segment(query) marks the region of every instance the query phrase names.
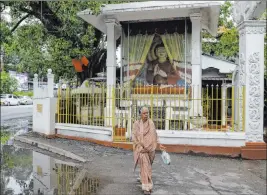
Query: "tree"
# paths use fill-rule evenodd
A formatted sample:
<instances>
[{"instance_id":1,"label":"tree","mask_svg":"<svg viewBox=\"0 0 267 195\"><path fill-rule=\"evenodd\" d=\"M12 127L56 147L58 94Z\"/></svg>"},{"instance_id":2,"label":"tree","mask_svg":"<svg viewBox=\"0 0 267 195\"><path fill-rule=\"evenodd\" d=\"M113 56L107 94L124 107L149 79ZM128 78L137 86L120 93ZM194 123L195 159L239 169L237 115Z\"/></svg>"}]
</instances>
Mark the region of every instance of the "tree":
<instances>
[{"instance_id":1,"label":"tree","mask_svg":"<svg viewBox=\"0 0 267 195\"><path fill-rule=\"evenodd\" d=\"M55 79L57 82L60 77L72 78L75 74L74 68L72 66L71 59L76 58L80 58L83 56L89 56L93 55L98 56L95 52L104 52L99 49L99 44L103 37L101 32L93 27L89 24L78 17L77 12L90 8L94 14L98 14L102 4L107 4L112 2L84 1L77 2L72 0L66 1L8 1L1 4L2 10L6 6L10 6L10 13L12 18L12 22L1 21L1 25L5 26L4 31L1 35L3 37L5 52L5 64L14 64L14 58L16 61L17 67L17 71L24 71L29 73L32 78L34 73L38 73L40 77L45 77L47 68L52 68L55 75ZM23 26L19 25L23 22L25 23Z\"/></svg>"},{"instance_id":2,"label":"tree","mask_svg":"<svg viewBox=\"0 0 267 195\"><path fill-rule=\"evenodd\" d=\"M18 82L17 79L10 76L8 72L3 71L2 70L1 75L0 92L1 94L6 93L10 94L17 90L18 86Z\"/></svg>"},{"instance_id":3,"label":"tree","mask_svg":"<svg viewBox=\"0 0 267 195\"><path fill-rule=\"evenodd\" d=\"M202 47L202 49L203 53L210 54L214 54L217 56L222 56L228 59L238 56L239 48L239 37L238 32L231 19L230 20L232 3L228 1L226 1L221 7L218 25L218 35L216 38L217 42L216 43L208 42L203 42ZM203 34L203 38L207 38L211 39L213 38L208 32L204 31Z\"/></svg>"}]
</instances>

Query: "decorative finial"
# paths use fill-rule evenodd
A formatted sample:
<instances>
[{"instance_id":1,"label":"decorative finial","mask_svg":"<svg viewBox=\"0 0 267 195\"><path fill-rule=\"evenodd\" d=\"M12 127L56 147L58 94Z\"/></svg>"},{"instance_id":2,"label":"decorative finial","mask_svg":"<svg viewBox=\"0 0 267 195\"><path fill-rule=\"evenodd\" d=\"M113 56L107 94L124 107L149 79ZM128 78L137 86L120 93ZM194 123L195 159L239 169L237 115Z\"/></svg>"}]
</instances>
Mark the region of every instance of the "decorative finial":
<instances>
[{"instance_id":1,"label":"decorative finial","mask_svg":"<svg viewBox=\"0 0 267 195\"><path fill-rule=\"evenodd\" d=\"M48 71L48 74L50 74L52 73L52 69L48 69L47 73Z\"/></svg>"},{"instance_id":2,"label":"decorative finial","mask_svg":"<svg viewBox=\"0 0 267 195\"><path fill-rule=\"evenodd\" d=\"M34 78L38 79L36 78L38 78L38 74L34 74Z\"/></svg>"}]
</instances>

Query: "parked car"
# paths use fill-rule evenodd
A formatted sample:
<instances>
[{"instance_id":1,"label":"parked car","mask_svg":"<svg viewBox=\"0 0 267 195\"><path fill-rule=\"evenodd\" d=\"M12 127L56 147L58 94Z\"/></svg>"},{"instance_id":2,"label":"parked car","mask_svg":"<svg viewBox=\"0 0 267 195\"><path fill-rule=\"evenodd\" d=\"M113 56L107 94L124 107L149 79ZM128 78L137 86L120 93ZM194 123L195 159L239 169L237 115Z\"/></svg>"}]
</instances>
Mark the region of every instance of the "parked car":
<instances>
[{"instance_id":1,"label":"parked car","mask_svg":"<svg viewBox=\"0 0 267 195\"><path fill-rule=\"evenodd\" d=\"M21 96L19 102L20 100L20 104L26 105L33 104L33 100L28 96Z\"/></svg>"},{"instance_id":2,"label":"parked car","mask_svg":"<svg viewBox=\"0 0 267 195\"><path fill-rule=\"evenodd\" d=\"M8 105L6 106L15 105L20 105L20 101L18 97L12 94L1 94L1 105Z\"/></svg>"}]
</instances>

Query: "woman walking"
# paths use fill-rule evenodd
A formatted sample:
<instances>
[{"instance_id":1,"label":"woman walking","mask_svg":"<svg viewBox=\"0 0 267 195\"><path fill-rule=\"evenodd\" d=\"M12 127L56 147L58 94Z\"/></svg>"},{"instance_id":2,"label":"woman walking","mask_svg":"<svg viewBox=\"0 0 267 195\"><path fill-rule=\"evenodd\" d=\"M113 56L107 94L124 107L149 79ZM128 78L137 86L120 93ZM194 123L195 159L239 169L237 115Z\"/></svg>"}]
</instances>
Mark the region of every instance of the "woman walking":
<instances>
[{"instance_id":1,"label":"woman walking","mask_svg":"<svg viewBox=\"0 0 267 195\"><path fill-rule=\"evenodd\" d=\"M137 165L137 163L140 167L140 172L142 187L143 192L144 190L144 194L150 194L152 190L153 186L152 177L152 166L155 156L155 151L157 147L158 143L158 138L154 123L148 116L148 108L144 107L142 107L140 113L141 115L141 119L136 121L133 126L133 140L134 162L134 171ZM161 150L162 150L166 149L160 144L159 145Z\"/></svg>"}]
</instances>

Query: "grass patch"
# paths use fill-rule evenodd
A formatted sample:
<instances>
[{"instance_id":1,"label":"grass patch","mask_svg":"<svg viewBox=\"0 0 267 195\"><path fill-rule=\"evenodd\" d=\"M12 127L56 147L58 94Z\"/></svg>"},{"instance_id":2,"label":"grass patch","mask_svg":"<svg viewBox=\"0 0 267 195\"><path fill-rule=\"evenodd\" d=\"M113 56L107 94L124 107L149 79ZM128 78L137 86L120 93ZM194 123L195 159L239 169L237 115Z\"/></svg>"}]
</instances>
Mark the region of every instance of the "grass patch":
<instances>
[{"instance_id":1,"label":"grass patch","mask_svg":"<svg viewBox=\"0 0 267 195\"><path fill-rule=\"evenodd\" d=\"M32 97L33 95L33 91L26 91L28 92L24 91L17 91L13 93L14 95L19 96L27 96Z\"/></svg>"}]
</instances>

